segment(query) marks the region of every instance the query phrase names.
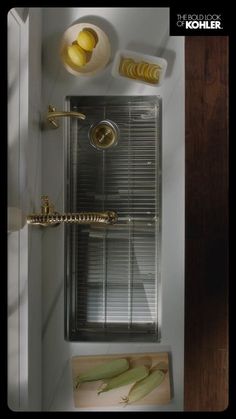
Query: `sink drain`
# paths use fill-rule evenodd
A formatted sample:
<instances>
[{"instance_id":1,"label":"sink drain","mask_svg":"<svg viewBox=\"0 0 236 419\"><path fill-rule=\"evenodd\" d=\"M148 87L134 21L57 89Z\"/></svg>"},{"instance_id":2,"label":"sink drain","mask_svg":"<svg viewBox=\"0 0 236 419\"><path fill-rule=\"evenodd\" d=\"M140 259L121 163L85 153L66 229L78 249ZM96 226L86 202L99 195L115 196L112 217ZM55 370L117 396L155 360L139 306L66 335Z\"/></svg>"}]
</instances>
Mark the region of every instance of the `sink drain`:
<instances>
[{"instance_id":1,"label":"sink drain","mask_svg":"<svg viewBox=\"0 0 236 419\"><path fill-rule=\"evenodd\" d=\"M98 149L103 149L101 150L107 149L116 144L117 144L118 139L119 135L119 129L117 125L112 121L108 120L103 120L91 126L89 132L89 137L91 145Z\"/></svg>"}]
</instances>

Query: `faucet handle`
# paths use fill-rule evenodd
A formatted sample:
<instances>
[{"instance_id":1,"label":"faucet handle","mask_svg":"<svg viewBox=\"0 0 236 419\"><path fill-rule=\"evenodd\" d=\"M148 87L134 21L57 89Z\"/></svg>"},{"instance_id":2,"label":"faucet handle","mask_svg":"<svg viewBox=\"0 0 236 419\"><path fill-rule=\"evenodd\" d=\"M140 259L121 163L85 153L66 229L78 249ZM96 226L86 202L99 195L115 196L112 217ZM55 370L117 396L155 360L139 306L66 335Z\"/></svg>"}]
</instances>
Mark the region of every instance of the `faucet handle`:
<instances>
[{"instance_id":1,"label":"faucet handle","mask_svg":"<svg viewBox=\"0 0 236 419\"><path fill-rule=\"evenodd\" d=\"M55 212L55 208L53 204L51 203L50 203L48 195L42 195L41 197L42 203L41 208L41 212L44 216L45 215L51 214Z\"/></svg>"}]
</instances>

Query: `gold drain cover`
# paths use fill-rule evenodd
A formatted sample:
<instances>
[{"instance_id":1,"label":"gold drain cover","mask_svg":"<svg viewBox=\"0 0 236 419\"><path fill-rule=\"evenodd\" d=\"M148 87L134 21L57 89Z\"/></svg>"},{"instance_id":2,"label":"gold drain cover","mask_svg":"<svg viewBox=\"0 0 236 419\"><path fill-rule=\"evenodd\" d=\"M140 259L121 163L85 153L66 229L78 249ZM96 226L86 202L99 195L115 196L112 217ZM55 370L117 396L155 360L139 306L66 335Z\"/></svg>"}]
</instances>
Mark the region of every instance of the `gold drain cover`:
<instances>
[{"instance_id":1,"label":"gold drain cover","mask_svg":"<svg viewBox=\"0 0 236 419\"><path fill-rule=\"evenodd\" d=\"M89 133L90 142L95 148L100 149L106 149L116 144L118 140L119 132L118 126L112 121L108 120L103 120L96 124L95 124L90 128Z\"/></svg>"}]
</instances>

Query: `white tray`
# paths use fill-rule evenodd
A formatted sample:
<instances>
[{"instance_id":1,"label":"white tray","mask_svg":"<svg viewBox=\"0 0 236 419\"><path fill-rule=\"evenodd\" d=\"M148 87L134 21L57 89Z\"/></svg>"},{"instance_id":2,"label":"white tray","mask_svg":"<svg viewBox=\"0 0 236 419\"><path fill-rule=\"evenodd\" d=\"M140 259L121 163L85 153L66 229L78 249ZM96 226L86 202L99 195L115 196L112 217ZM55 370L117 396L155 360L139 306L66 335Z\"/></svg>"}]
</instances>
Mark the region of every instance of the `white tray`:
<instances>
[{"instance_id":1,"label":"white tray","mask_svg":"<svg viewBox=\"0 0 236 419\"><path fill-rule=\"evenodd\" d=\"M113 65L112 72L113 77L117 78L126 79L134 82L139 83L145 84L153 87L157 87L161 85L165 76L166 71L167 67L167 61L163 58L144 54L128 50L118 50L115 56ZM152 84L154 83L149 83L138 79L134 79L121 75L119 72L120 60L123 58L131 58L138 62L141 61L145 61L152 64L158 64L161 68L160 78L158 83Z\"/></svg>"}]
</instances>

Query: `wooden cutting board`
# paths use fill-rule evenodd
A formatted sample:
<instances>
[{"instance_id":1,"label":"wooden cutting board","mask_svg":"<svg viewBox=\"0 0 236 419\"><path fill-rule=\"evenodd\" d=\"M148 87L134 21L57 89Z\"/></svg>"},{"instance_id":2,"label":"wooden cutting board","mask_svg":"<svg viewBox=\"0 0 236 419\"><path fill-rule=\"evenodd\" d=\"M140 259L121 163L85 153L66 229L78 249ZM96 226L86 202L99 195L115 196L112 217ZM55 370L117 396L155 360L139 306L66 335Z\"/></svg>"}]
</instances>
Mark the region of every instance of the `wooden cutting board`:
<instances>
[{"instance_id":1,"label":"wooden cutting board","mask_svg":"<svg viewBox=\"0 0 236 419\"><path fill-rule=\"evenodd\" d=\"M114 359L125 358L129 361L131 366L135 366L143 364L152 367L160 362L164 362L167 364L168 368L164 381L155 389L141 400L132 404L133 405L151 405L168 404L171 398L170 390L169 367L168 352L161 352L159 353L136 353L109 355L83 356L76 356L71 358L72 374L73 382L77 376L100 364L108 362ZM75 407L91 407L114 406L124 406L118 402L120 402L121 398L128 395L129 391L133 384L131 384L97 395L97 391L103 381L90 382L81 384L78 390L73 392L74 398L74 403Z\"/></svg>"}]
</instances>

